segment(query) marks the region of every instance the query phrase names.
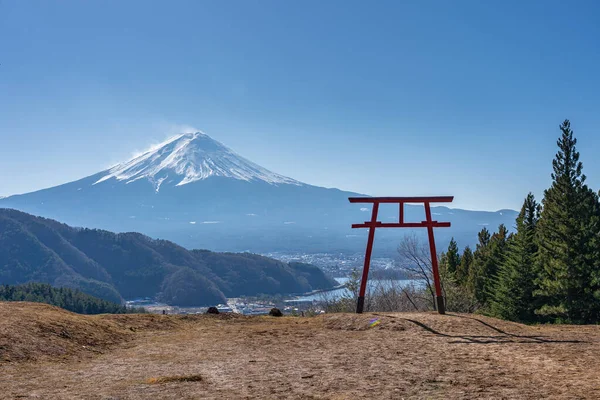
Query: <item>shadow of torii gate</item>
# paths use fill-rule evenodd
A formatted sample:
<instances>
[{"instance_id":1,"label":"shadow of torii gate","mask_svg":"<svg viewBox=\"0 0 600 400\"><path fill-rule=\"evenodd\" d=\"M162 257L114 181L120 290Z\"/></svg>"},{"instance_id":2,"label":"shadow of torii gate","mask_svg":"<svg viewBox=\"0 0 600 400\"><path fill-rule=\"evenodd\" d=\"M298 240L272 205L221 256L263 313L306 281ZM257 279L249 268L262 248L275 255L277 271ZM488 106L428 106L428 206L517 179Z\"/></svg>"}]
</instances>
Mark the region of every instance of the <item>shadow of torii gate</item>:
<instances>
[{"instance_id":1,"label":"shadow of torii gate","mask_svg":"<svg viewBox=\"0 0 600 400\"><path fill-rule=\"evenodd\" d=\"M365 294L367 283L375 231L376 228L418 228L423 227L427 228L436 296L437 309L440 314L445 314L445 306L441 288L436 248L433 228L442 227L451 227L451 222L440 222L432 220L430 203L448 203L453 201L454 196L440 196L436 197L349 197L350 203L368 203L372 204L372 213L371 220L360 224L353 224L351 228L369 228L369 232L362 276L359 294L357 301L356 313L363 313ZM384 223L377 220L379 205L380 203L399 204L399 223ZM426 220L421 222L404 222L404 205L408 203L420 203L424 204Z\"/></svg>"}]
</instances>

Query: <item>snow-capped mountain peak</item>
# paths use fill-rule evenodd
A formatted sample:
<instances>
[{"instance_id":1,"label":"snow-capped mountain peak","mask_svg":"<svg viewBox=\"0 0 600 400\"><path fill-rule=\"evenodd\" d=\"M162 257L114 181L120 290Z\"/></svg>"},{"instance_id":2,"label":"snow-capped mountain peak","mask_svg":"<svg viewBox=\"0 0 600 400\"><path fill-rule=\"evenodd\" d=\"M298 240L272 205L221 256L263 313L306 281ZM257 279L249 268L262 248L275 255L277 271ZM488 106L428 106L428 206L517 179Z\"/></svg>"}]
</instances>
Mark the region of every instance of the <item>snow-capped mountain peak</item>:
<instances>
[{"instance_id":1,"label":"snow-capped mountain peak","mask_svg":"<svg viewBox=\"0 0 600 400\"><path fill-rule=\"evenodd\" d=\"M261 181L271 184L285 184L302 185L302 183L287 177L274 173L244 158L211 137L201 132L182 134L171 138L136 157L126 162L117 165L107 170L105 175L93 184L98 184L113 178L129 183L142 179L150 181L158 192L164 181L171 182L175 186L180 186L212 177L223 177L247 181Z\"/></svg>"}]
</instances>

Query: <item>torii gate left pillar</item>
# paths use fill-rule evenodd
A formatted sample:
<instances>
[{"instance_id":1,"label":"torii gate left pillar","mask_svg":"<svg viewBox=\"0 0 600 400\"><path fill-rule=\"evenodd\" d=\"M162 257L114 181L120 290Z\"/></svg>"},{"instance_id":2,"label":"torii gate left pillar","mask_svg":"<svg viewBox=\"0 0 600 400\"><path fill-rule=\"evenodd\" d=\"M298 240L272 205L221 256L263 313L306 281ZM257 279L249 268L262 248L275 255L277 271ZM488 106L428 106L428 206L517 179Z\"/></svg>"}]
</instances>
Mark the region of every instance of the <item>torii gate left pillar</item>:
<instances>
[{"instance_id":1,"label":"torii gate left pillar","mask_svg":"<svg viewBox=\"0 0 600 400\"><path fill-rule=\"evenodd\" d=\"M453 201L453 196L445 196L441 197L353 197L349 198L350 203L372 203L372 213L371 220L361 224L353 224L351 228L369 228L369 232L362 276L356 312L363 313L365 296L375 231L376 228L414 228L425 227L428 231L429 246L430 248L437 307L439 314L445 314L445 306L442 292L433 227L451 227L450 222L439 222L432 219L430 203L448 203ZM399 223L384 223L377 220L379 205L382 203L394 203L399 204ZM404 222L404 203L420 203L424 204L426 220L421 222Z\"/></svg>"}]
</instances>

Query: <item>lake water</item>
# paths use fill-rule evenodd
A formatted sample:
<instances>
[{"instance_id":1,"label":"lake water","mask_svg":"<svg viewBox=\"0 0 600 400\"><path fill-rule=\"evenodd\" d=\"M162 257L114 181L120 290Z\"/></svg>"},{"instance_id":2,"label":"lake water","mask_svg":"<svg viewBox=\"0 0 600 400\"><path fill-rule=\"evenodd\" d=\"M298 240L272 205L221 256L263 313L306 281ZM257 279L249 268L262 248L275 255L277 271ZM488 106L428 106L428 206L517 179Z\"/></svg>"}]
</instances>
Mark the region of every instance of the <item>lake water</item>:
<instances>
[{"instance_id":1,"label":"lake water","mask_svg":"<svg viewBox=\"0 0 600 400\"><path fill-rule=\"evenodd\" d=\"M389 290L393 288L399 289L413 285L419 285L418 281L408 279L406 280L369 280L367 284L367 293L382 290ZM300 300L311 301L334 300L346 296L351 298L352 294L347 288L341 288L339 289L331 290L305 296L301 296L296 299ZM334 278L340 284L346 284L350 278L345 277L343 278Z\"/></svg>"}]
</instances>

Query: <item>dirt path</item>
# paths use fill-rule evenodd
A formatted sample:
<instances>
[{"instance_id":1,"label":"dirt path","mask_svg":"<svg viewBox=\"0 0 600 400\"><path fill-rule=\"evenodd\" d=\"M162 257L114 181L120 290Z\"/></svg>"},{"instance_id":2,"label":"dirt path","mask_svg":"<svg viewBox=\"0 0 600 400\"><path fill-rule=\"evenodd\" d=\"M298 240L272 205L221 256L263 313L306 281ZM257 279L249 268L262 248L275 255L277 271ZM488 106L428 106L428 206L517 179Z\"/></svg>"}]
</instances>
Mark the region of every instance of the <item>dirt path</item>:
<instances>
[{"instance_id":1,"label":"dirt path","mask_svg":"<svg viewBox=\"0 0 600 400\"><path fill-rule=\"evenodd\" d=\"M597 359L600 354L600 326L577 327L563 326L528 327L477 316L398 313L399 314L330 315L313 318L238 317L225 319L205 316L184 321L171 330L143 332L134 339L100 355L54 361L0 363L0 398L81 399L228 399L252 398L311 399L389 399L415 398L432 399L529 399L552 398L561 399L600 398L600 370ZM378 319L378 323L371 327L372 319Z\"/></svg>"}]
</instances>

